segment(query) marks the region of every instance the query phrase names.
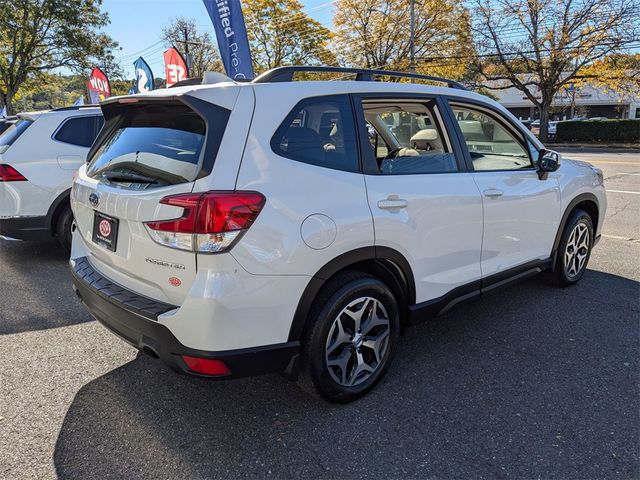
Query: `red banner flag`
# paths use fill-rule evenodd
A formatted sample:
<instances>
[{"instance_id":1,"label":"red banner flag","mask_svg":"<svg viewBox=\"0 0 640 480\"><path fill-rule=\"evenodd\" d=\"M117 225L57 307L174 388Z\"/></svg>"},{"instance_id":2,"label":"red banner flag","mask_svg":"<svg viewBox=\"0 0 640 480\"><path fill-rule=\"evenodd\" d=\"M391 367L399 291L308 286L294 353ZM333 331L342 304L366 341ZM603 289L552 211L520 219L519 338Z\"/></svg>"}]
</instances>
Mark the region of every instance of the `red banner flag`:
<instances>
[{"instance_id":1,"label":"red banner flag","mask_svg":"<svg viewBox=\"0 0 640 480\"><path fill-rule=\"evenodd\" d=\"M164 52L166 87L169 87L183 80L187 79L189 75L188 68L184 59L176 48L172 47Z\"/></svg>"},{"instance_id":2,"label":"red banner flag","mask_svg":"<svg viewBox=\"0 0 640 480\"><path fill-rule=\"evenodd\" d=\"M111 96L111 88L110 83L105 73L99 67L94 67L90 75L87 85L90 103L95 104L100 102Z\"/></svg>"}]
</instances>

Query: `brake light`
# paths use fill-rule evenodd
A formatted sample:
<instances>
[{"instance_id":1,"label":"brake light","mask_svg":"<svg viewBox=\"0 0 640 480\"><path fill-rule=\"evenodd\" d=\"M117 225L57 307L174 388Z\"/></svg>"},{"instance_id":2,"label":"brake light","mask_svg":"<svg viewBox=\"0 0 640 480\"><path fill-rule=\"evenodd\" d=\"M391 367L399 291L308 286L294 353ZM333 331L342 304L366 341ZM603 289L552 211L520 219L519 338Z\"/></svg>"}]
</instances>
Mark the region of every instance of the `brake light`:
<instances>
[{"instance_id":1,"label":"brake light","mask_svg":"<svg viewBox=\"0 0 640 480\"><path fill-rule=\"evenodd\" d=\"M28 180L13 167L9 165L0 164L0 182L22 181L26 181Z\"/></svg>"},{"instance_id":2,"label":"brake light","mask_svg":"<svg viewBox=\"0 0 640 480\"><path fill-rule=\"evenodd\" d=\"M182 358L189 369L196 373L212 376L221 376L231 374L230 370L224 362L220 360L182 355Z\"/></svg>"},{"instance_id":3,"label":"brake light","mask_svg":"<svg viewBox=\"0 0 640 480\"><path fill-rule=\"evenodd\" d=\"M147 230L156 243L173 248L201 253L218 253L229 249L232 245L251 225L255 220L265 203L265 198L262 194L255 192L227 192L213 191L211 192L174 195L163 198L160 203L184 208L183 214L180 218L169 220L146 222Z\"/></svg>"}]
</instances>

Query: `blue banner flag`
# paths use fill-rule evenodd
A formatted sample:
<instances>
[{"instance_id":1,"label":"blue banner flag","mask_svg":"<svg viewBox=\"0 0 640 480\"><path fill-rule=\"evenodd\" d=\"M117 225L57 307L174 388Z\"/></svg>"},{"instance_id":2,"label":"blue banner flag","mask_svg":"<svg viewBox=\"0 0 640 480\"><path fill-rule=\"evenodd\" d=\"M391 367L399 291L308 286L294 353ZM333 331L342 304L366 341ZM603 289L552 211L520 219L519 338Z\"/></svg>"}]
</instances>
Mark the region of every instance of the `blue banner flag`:
<instances>
[{"instance_id":1,"label":"blue banner flag","mask_svg":"<svg viewBox=\"0 0 640 480\"><path fill-rule=\"evenodd\" d=\"M254 78L250 49L243 15L241 7L240 0L203 0L215 29L219 49L226 72L229 77L239 80L245 79L250 80Z\"/></svg>"},{"instance_id":2,"label":"blue banner flag","mask_svg":"<svg viewBox=\"0 0 640 480\"><path fill-rule=\"evenodd\" d=\"M149 66L141 56L133 63L135 71L136 79L133 88L133 93L146 93L154 89L154 79L153 74Z\"/></svg>"}]
</instances>

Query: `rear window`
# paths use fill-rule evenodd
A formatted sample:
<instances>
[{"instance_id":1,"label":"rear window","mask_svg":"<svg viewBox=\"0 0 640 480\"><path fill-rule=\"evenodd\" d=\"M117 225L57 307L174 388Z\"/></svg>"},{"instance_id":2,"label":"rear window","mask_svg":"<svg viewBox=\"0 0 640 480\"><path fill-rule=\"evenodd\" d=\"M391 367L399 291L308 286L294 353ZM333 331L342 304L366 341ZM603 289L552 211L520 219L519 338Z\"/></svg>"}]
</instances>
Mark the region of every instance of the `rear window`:
<instances>
[{"instance_id":1,"label":"rear window","mask_svg":"<svg viewBox=\"0 0 640 480\"><path fill-rule=\"evenodd\" d=\"M95 139L102 123L98 127L98 119L102 120L102 116L93 115L89 116L74 117L65 121L55 134L54 138L58 141L84 147L90 147Z\"/></svg>"},{"instance_id":2,"label":"rear window","mask_svg":"<svg viewBox=\"0 0 640 480\"><path fill-rule=\"evenodd\" d=\"M161 104L128 105L113 119L107 123L108 133L92 155L87 172L91 177L128 187L148 188L189 182L195 180L200 172L201 158L205 144L207 129L204 119L186 105L179 102L169 102Z\"/></svg>"},{"instance_id":3,"label":"rear window","mask_svg":"<svg viewBox=\"0 0 640 480\"><path fill-rule=\"evenodd\" d=\"M9 147L11 145L20 137L33 122L33 121L24 119L20 119L12 125L5 131L0 135L0 153L4 153Z\"/></svg>"}]
</instances>

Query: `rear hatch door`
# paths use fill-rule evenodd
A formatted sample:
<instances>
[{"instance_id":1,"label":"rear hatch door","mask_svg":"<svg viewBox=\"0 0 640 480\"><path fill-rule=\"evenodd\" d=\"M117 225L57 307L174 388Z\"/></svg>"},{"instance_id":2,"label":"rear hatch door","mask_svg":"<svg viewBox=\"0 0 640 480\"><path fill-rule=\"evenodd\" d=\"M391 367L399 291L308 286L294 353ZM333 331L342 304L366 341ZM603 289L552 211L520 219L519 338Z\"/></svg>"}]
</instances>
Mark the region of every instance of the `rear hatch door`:
<instances>
[{"instance_id":1,"label":"rear hatch door","mask_svg":"<svg viewBox=\"0 0 640 480\"><path fill-rule=\"evenodd\" d=\"M167 246L153 241L145 222L176 219L184 215L184 208L160 203L167 196L191 192L196 181L210 175L237 93L228 88L224 93L216 105L187 95L168 98L126 98L103 105L106 124L88 155L88 164L80 169L72 194L72 202L78 230L91 254L90 260L95 268L111 280L130 290L154 299L178 305L182 303L196 275L196 254L178 245Z\"/></svg>"}]
</instances>

